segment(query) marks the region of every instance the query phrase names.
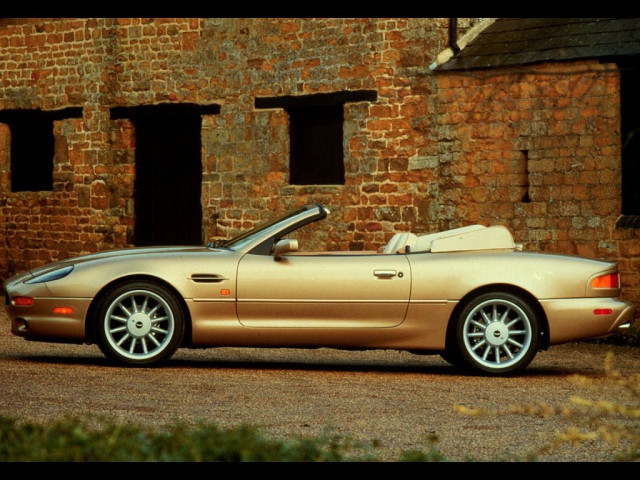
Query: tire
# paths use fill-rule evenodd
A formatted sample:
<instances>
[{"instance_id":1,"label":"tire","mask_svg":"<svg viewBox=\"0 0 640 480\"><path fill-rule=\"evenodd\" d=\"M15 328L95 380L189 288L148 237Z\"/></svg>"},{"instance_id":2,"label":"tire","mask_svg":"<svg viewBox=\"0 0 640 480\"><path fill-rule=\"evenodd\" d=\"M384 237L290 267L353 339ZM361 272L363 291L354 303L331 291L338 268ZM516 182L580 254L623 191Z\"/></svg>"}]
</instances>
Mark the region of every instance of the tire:
<instances>
[{"instance_id":1,"label":"tire","mask_svg":"<svg viewBox=\"0 0 640 480\"><path fill-rule=\"evenodd\" d=\"M522 370L531 362L537 353L539 342L539 322L535 313L529 304L516 295L499 292L493 292L477 296L465 305L456 319L455 332L455 342L456 354L454 358L460 361L460 366L476 373L495 376L512 374Z\"/></svg>"},{"instance_id":2,"label":"tire","mask_svg":"<svg viewBox=\"0 0 640 480\"><path fill-rule=\"evenodd\" d=\"M460 365L460 361L457 350L458 349L446 347L448 348L444 351L440 353L440 357L448 363L454 366L456 366Z\"/></svg>"},{"instance_id":3,"label":"tire","mask_svg":"<svg viewBox=\"0 0 640 480\"><path fill-rule=\"evenodd\" d=\"M104 355L108 358L122 364L134 366L151 366L164 362L173 355L182 342L185 328L185 316L179 302L173 294L165 288L157 284L149 282L131 282L117 287L106 294L99 303L95 322L97 343Z\"/></svg>"}]
</instances>

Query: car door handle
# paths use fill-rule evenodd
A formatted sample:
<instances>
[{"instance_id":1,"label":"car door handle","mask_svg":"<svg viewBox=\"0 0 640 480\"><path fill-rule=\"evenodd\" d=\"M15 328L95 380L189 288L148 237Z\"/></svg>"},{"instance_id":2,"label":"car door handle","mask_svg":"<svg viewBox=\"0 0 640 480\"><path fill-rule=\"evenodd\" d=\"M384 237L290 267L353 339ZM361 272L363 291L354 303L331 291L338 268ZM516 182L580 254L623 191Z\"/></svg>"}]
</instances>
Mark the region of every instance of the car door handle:
<instances>
[{"instance_id":1,"label":"car door handle","mask_svg":"<svg viewBox=\"0 0 640 480\"><path fill-rule=\"evenodd\" d=\"M374 275L380 278L391 278L397 275L395 270L374 270Z\"/></svg>"}]
</instances>

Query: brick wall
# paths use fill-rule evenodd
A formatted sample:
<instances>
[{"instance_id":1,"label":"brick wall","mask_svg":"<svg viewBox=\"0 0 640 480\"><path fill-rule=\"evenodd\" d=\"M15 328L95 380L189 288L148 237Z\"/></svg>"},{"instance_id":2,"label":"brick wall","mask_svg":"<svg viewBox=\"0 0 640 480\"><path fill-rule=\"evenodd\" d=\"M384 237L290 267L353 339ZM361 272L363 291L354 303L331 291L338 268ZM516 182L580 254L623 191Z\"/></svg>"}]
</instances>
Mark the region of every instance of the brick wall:
<instances>
[{"instance_id":1,"label":"brick wall","mask_svg":"<svg viewBox=\"0 0 640 480\"><path fill-rule=\"evenodd\" d=\"M626 297L640 304L638 256L640 245L637 230L615 230L614 224L620 210L619 80L613 66L596 62L456 74L435 74L427 68L448 42L448 19L189 19L96 18L92 19L0 19L0 110L83 107L82 119L55 121L54 189L50 192L10 192L9 129L0 125L0 277L53 260L104 249L130 246L134 227L133 198L135 144L133 126L128 120L110 120L108 107L180 102L220 105L220 114L204 116L202 126L203 199L203 238L227 237L291 206L311 202L326 203L334 213L316 241L309 235L306 241L334 249L374 249L384 244L396 230L430 231L473 223L506 224L527 248L620 259ZM288 184L288 115L281 109L255 109L254 98L347 91L376 90L378 101L346 104L344 131L345 186L296 186ZM461 31L474 23L460 19Z\"/></svg>"},{"instance_id":2,"label":"brick wall","mask_svg":"<svg viewBox=\"0 0 640 480\"><path fill-rule=\"evenodd\" d=\"M440 167L440 221L444 227L465 223L506 224L526 249L582 255L587 257L619 260L625 298L640 304L640 232L636 229L616 229L615 224L621 212L621 182L620 103L619 76L615 65L589 62L556 63L490 71L438 75L438 135L441 144Z\"/></svg>"}]
</instances>

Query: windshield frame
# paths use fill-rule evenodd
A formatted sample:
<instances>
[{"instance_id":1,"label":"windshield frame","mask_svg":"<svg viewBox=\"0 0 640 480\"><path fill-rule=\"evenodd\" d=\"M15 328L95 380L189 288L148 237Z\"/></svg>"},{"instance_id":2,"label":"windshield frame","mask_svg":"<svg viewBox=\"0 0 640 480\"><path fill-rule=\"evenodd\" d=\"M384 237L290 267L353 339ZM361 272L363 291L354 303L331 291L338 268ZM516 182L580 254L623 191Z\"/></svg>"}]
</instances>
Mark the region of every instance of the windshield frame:
<instances>
[{"instance_id":1,"label":"windshield frame","mask_svg":"<svg viewBox=\"0 0 640 480\"><path fill-rule=\"evenodd\" d=\"M264 254L270 254L276 241L285 235L296 229L308 224L325 218L329 212L328 209L319 204L311 204L293 209L229 240L222 242L218 248L222 248L240 252Z\"/></svg>"}]
</instances>

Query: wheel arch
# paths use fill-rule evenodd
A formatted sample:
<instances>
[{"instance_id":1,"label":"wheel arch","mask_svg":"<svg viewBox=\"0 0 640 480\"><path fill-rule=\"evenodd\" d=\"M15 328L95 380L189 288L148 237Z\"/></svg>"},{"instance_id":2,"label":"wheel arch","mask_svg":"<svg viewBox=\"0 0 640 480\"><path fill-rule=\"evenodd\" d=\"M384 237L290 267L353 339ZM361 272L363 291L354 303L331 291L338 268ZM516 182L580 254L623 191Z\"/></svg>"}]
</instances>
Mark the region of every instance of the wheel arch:
<instances>
[{"instance_id":1,"label":"wheel arch","mask_svg":"<svg viewBox=\"0 0 640 480\"><path fill-rule=\"evenodd\" d=\"M184 299L175 287L161 278L150 275L130 275L132 276L121 277L114 280L103 286L96 294L90 304L85 319L85 334L88 343L96 343L96 335L93 326L93 322L101 300L106 293L124 284L137 281L150 282L163 287L170 291L175 297L183 310L185 318L185 330L183 338L182 345L190 343L191 335L192 325L191 313Z\"/></svg>"},{"instance_id":2,"label":"wheel arch","mask_svg":"<svg viewBox=\"0 0 640 480\"><path fill-rule=\"evenodd\" d=\"M459 315L462 309L473 299L480 295L491 292L500 292L513 294L529 304L534 311L540 322L540 339L539 349L546 350L549 346L549 330L548 319L540 303L535 296L523 288L509 284L489 284L477 288L469 292L461 298L453 310L448 320L446 338L446 348L448 349L454 341L455 329L455 320Z\"/></svg>"}]
</instances>

